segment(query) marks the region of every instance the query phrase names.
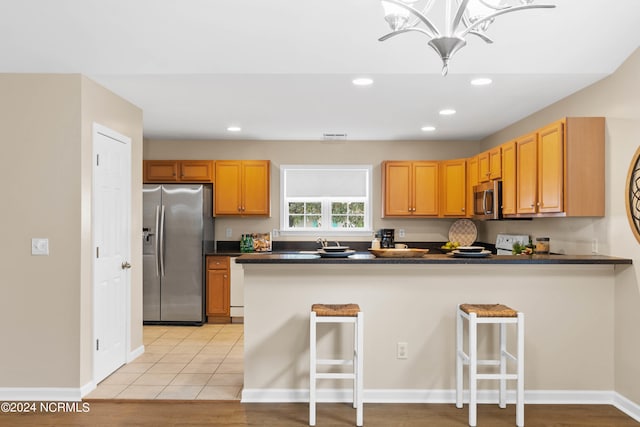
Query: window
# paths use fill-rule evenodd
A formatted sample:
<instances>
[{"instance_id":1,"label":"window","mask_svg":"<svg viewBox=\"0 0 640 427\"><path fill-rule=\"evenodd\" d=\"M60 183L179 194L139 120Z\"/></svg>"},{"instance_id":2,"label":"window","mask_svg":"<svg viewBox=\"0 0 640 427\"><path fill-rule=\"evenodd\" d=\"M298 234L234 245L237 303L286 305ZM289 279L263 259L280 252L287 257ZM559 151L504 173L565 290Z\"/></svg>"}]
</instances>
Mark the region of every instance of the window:
<instances>
[{"instance_id":1,"label":"window","mask_svg":"<svg viewBox=\"0 0 640 427\"><path fill-rule=\"evenodd\" d=\"M287 233L323 232L354 233L362 232L367 234L371 233L371 209L370 196L372 167L368 165L281 165L281 231Z\"/></svg>"}]
</instances>

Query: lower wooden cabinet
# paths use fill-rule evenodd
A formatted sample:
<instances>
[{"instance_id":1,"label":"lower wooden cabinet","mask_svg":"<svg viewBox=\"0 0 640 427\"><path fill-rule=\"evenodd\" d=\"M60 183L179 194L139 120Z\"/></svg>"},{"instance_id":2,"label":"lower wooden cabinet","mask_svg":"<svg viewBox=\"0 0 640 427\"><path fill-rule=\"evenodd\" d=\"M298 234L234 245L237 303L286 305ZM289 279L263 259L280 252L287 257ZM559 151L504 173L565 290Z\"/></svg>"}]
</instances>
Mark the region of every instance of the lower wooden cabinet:
<instances>
[{"instance_id":1,"label":"lower wooden cabinet","mask_svg":"<svg viewBox=\"0 0 640 427\"><path fill-rule=\"evenodd\" d=\"M208 323L230 323L230 257L224 256L206 256L206 311Z\"/></svg>"}]
</instances>

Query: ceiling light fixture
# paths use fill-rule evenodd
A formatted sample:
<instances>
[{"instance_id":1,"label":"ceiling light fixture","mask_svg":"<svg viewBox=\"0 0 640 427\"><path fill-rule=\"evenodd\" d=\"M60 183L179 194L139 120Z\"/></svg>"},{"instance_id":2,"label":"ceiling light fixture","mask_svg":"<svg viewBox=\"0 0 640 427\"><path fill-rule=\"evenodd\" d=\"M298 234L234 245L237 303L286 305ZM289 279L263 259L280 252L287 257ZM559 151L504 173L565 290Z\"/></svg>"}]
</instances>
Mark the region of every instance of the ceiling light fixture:
<instances>
[{"instance_id":1,"label":"ceiling light fixture","mask_svg":"<svg viewBox=\"0 0 640 427\"><path fill-rule=\"evenodd\" d=\"M439 114L442 115L451 115L456 114L456 110L454 109L450 109L444 109L439 111Z\"/></svg>"},{"instance_id":2,"label":"ceiling light fixture","mask_svg":"<svg viewBox=\"0 0 640 427\"><path fill-rule=\"evenodd\" d=\"M489 43L494 41L486 35L486 31L495 18L500 15L521 10L537 8L554 8L556 5L533 4L533 0L443 0L445 11L445 31L441 33L427 16L436 0L427 0L425 6L421 11L413 7L419 0L382 0L386 20L393 31L381 37L378 41L384 41L391 37L407 32L414 31L420 32L430 38L429 44L439 55L443 63L442 75L447 76L449 60L457 51L466 45L465 37L470 33ZM416 19L409 23L412 14ZM425 28L420 27L421 22Z\"/></svg>"},{"instance_id":3,"label":"ceiling light fixture","mask_svg":"<svg viewBox=\"0 0 640 427\"><path fill-rule=\"evenodd\" d=\"M470 81L471 85L477 86L481 86L488 85L492 83L492 79L488 78L476 78Z\"/></svg>"},{"instance_id":4,"label":"ceiling light fixture","mask_svg":"<svg viewBox=\"0 0 640 427\"><path fill-rule=\"evenodd\" d=\"M432 132L436 130L437 129L433 126L424 126L420 129L424 132Z\"/></svg>"},{"instance_id":5,"label":"ceiling light fixture","mask_svg":"<svg viewBox=\"0 0 640 427\"><path fill-rule=\"evenodd\" d=\"M242 130L241 127L237 126L229 126L228 128L227 126L227 131L232 132L240 132Z\"/></svg>"},{"instance_id":6,"label":"ceiling light fixture","mask_svg":"<svg viewBox=\"0 0 640 427\"><path fill-rule=\"evenodd\" d=\"M357 86L368 86L373 84L373 79L369 78L357 78L353 80L352 79L352 83Z\"/></svg>"}]
</instances>

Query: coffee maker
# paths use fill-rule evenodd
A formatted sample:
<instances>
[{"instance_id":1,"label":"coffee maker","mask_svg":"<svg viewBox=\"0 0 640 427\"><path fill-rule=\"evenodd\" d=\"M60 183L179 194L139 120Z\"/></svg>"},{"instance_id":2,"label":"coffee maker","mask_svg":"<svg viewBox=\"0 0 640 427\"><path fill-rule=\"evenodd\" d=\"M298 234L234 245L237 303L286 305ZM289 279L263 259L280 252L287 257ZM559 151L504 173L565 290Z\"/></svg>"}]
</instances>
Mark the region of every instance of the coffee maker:
<instances>
[{"instance_id":1,"label":"coffee maker","mask_svg":"<svg viewBox=\"0 0 640 427\"><path fill-rule=\"evenodd\" d=\"M376 234L376 235L380 240L380 244L381 248L393 248L394 246L394 229L380 229Z\"/></svg>"}]
</instances>

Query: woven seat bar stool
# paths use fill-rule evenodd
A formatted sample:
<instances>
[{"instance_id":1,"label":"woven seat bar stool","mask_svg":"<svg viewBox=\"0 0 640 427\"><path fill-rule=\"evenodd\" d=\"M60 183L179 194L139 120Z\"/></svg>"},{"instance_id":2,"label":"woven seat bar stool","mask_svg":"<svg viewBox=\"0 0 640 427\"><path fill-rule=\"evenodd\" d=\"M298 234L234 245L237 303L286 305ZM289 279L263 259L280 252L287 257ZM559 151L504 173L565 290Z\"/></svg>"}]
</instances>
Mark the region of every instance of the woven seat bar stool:
<instances>
[{"instance_id":1,"label":"woven seat bar stool","mask_svg":"<svg viewBox=\"0 0 640 427\"><path fill-rule=\"evenodd\" d=\"M456 322L456 407L463 408L463 365L469 365L469 426L475 427L477 420L477 381L484 379L499 381L499 407L506 408L506 386L507 380L516 380L516 426L524 427L524 314L501 304L460 304L457 309ZM479 324L499 324L499 359L477 360L478 327ZM507 328L510 324L516 326L517 342L515 355L507 351ZM498 373L478 373L478 366L496 366L500 369ZM464 352L464 332L463 323L468 320L468 354ZM515 362L515 373L513 368L508 369L508 361Z\"/></svg>"},{"instance_id":2,"label":"woven seat bar stool","mask_svg":"<svg viewBox=\"0 0 640 427\"><path fill-rule=\"evenodd\" d=\"M312 304L310 316L310 379L309 402L309 425L314 426L316 422L316 406L317 396L316 383L318 379L353 379L353 406L356 410L356 426L363 426L363 314L358 304ZM354 338L352 358L348 359L318 359L317 354L317 347L316 336L318 323L342 323L353 324L354 330ZM351 372L329 373L317 372L320 365L333 365L352 366Z\"/></svg>"}]
</instances>

